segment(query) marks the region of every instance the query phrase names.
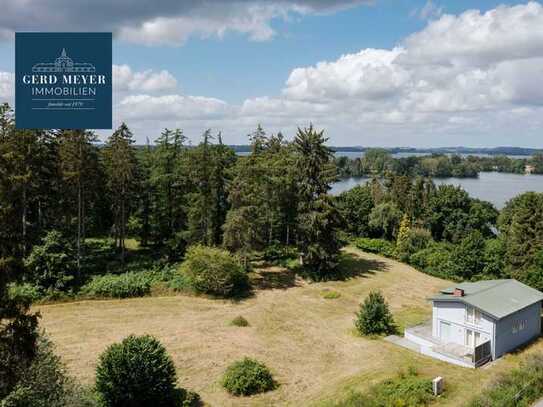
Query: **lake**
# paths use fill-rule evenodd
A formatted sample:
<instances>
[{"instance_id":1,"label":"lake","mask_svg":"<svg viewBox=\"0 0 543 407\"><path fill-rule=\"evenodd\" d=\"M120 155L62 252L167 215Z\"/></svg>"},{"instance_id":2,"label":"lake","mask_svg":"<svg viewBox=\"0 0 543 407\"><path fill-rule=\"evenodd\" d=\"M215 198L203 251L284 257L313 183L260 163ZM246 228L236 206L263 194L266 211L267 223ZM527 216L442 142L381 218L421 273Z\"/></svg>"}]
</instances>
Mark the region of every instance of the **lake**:
<instances>
[{"instance_id":1,"label":"lake","mask_svg":"<svg viewBox=\"0 0 543 407\"><path fill-rule=\"evenodd\" d=\"M435 185L450 184L461 187L469 193L472 197L492 202L499 209L503 208L508 200L522 193L530 191L543 192L543 175L524 175L493 172L481 172L478 178L450 178L434 179ZM333 184L330 193L335 195L352 188L357 185L367 182L369 178L363 177L358 177L354 178L347 178Z\"/></svg>"}]
</instances>

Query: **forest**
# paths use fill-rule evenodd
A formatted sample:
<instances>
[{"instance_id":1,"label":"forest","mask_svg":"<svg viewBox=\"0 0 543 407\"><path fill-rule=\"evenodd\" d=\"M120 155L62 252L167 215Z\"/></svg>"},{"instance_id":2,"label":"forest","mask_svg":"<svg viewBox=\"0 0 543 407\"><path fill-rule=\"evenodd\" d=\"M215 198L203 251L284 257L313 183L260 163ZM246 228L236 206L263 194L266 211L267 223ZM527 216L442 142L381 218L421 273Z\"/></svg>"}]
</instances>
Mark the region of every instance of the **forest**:
<instances>
[{"instance_id":1,"label":"forest","mask_svg":"<svg viewBox=\"0 0 543 407\"><path fill-rule=\"evenodd\" d=\"M381 175L388 173L413 177L418 176L438 178L456 177L461 178L476 178L480 172L488 172L493 171L506 173L525 174L527 166L532 174L543 174L543 153L534 153L531 157L523 158L512 158L505 155L482 156L472 155L463 156L456 154L449 155L438 153L427 155L402 157L396 158L387 150L375 148L366 150L363 156L354 159L343 156L335 157L336 164L340 178Z\"/></svg>"},{"instance_id":2,"label":"forest","mask_svg":"<svg viewBox=\"0 0 543 407\"><path fill-rule=\"evenodd\" d=\"M0 108L0 321L0 356L0 398L13 394L39 349L38 315L30 311L31 302L87 298L119 298L149 295L155 285L175 292L188 290L219 297L240 297L250 289L246 275L255 261L266 260L284 265L310 281L324 281L343 277L338 265L341 248L350 241L359 248L403 261L426 273L453 280L514 278L543 290L543 194L529 192L514 198L500 212L489 203L471 197L462 189L448 185L436 186L430 177L444 175L447 161L454 176L468 176L491 164L480 158L438 157L395 159L379 150L371 151L355 163L358 172L375 176L369 183L333 197L328 192L332 182L352 171L353 161L335 159L324 132L311 126L299 129L290 142L280 134L268 135L260 125L249 137L251 152L243 157L222 142L222 135L204 131L198 146L190 146L181 129L164 129L154 143L137 149L129 125L122 123L101 146L94 132L82 130L16 130L13 110L5 104ZM541 169L541 157L532 158ZM516 167L504 158L493 158Z\"/></svg>"}]
</instances>

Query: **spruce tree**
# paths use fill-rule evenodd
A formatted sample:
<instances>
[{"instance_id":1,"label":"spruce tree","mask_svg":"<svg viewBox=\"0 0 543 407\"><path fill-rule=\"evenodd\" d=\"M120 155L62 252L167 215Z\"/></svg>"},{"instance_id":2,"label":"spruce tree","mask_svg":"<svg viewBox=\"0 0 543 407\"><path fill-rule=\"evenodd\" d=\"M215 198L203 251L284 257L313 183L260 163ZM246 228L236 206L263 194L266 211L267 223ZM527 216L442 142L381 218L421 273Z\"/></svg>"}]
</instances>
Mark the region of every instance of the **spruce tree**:
<instances>
[{"instance_id":1,"label":"spruce tree","mask_svg":"<svg viewBox=\"0 0 543 407\"><path fill-rule=\"evenodd\" d=\"M126 226L130 210L130 201L133 191L136 175L136 158L134 149L132 145L134 142L131 132L125 123L122 123L120 127L116 130L108 140L104 152L104 158L109 189L111 194L112 203L112 207L114 215L114 231L116 246L120 253L122 262L124 263L125 251Z\"/></svg>"},{"instance_id":2,"label":"spruce tree","mask_svg":"<svg viewBox=\"0 0 543 407\"><path fill-rule=\"evenodd\" d=\"M173 239L177 232L184 228L186 223L185 203L187 190L187 182L183 160L186 153L185 142L186 138L180 129L171 130L165 129L157 140L157 145L152 154L151 173L151 182L153 193L153 218L154 228L153 237L156 244L163 245Z\"/></svg>"},{"instance_id":3,"label":"spruce tree","mask_svg":"<svg viewBox=\"0 0 543 407\"><path fill-rule=\"evenodd\" d=\"M191 191L188 195L187 212L187 227L184 234L188 243L201 243L208 246L219 245L223 240L223 227L229 207L227 186L231 180L231 168L237 160L234 151L223 144L221 134L216 135L217 144L212 144L211 140L215 138L211 135L211 131L207 130L204 134L202 142L195 148L189 150L186 166L189 177Z\"/></svg>"},{"instance_id":4,"label":"spruce tree","mask_svg":"<svg viewBox=\"0 0 543 407\"><path fill-rule=\"evenodd\" d=\"M332 150L325 146L326 139L323 131L316 131L311 124L310 128L299 129L294 142L297 158L296 167L298 175L298 189L299 193L298 208L298 245L301 256L301 263L314 277L319 279L326 278L336 268L340 245L336 232L341 224L341 218L333 200L327 193L331 183L335 178L335 169Z\"/></svg>"},{"instance_id":5,"label":"spruce tree","mask_svg":"<svg viewBox=\"0 0 543 407\"><path fill-rule=\"evenodd\" d=\"M74 229L72 225L75 218L75 236L77 255L77 270L81 270L82 247L86 236L86 220L90 202L97 198L95 186L101 182L100 178L97 148L92 144L98 140L94 133L83 130L65 130L58 133L59 145L59 162L62 181L63 201L67 201L67 207L64 213L66 221L66 227L70 232Z\"/></svg>"},{"instance_id":6,"label":"spruce tree","mask_svg":"<svg viewBox=\"0 0 543 407\"><path fill-rule=\"evenodd\" d=\"M147 139L146 146L141 151L138 162L139 162L139 169L138 173L139 177L138 183L139 199L140 204L138 209L140 220L141 218L140 242L143 247L148 247L151 237L152 212L153 196L153 185L151 177L152 168L153 168L154 157L148 137Z\"/></svg>"},{"instance_id":7,"label":"spruce tree","mask_svg":"<svg viewBox=\"0 0 543 407\"><path fill-rule=\"evenodd\" d=\"M14 281L17 274L21 273L20 264L13 258L8 258L0 256L0 399L4 399L14 388L26 368L30 365L36 354L36 345L38 337L38 315L29 313L30 303L14 300L8 294L8 283Z\"/></svg>"},{"instance_id":8,"label":"spruce tree","mask_svg":"<svg viewBox=\"0 0 543 407\"><path fill-rule=\"evenodd\" d=\"M234 171L236 175L230 184L228 196L230 207L224 226L224 245L231 251L239 252L246 262L251 252L264 249L266 240L266 229L265 210L266 202L265 179L267 170L263 153L265 145L264 133L260 126L255 133L258 137L251 137L251 154L238 160Z\"/></svg>"},{"instance_id":9,"label":"spruce tree","mask_svg":"<svg viewBox=\"0 0 543 407\"><path fill-rule=\"evenodd\" d=\"M50 132L39 130L16 130L13 124L3 130L3 135L0 144L0 197L4 203L0 208L0 252L5 252L20 259L26 256L30 251L33 244L37 241L47 225L54 224L59 217L58 201L59 197L58 172L56 154L57 146L56 141Z\"/></svg>"},{"instance_id":10,"label":"spruce tree","mask_svg":"<svg viewBox=\"0 0 543 407\"><path fill-rule=\"evenodd\" d=\"M360 304L360 310L356 314L355 326L360 334L365 335L369 335L392 334L396 329L395 324L387 303L384 297L380 291L371 291L362 304Z\"/></svg>"},{"instance_id":11,"label":"spruce tree","mask_svg":"<svg viewBox=\"0 0 543 407\"><path fill-rule=\"evenodd\" d=\"M223 144L221 132L217 136L217 144L214 148L215 155L211 181L213 193L213 204L211 224L213 239L214 244L221 244L223 239L222 225L224 225L229 207L228 201L227 186L230 177L228 173L229 168L233 163L235 159L232 150L227 147Z\"/></svg>"},{"instance_id":12,"label":"spruce tree","mask_svg":"<svg viewBox=\"0 0 543 407\"><path fill-rule=\"evenodd\" d=\"M527 192L516 197L509 201L499 217L498 226L505 245L505 255L506 271L512 276L522 281L530 281L534 286L543 287L543 270L539 270L538 276L534 275L534 267L539 262L535 261L543 250L543 193ZM529 279L527 273L529 269L531 275Z\"/></svg>"}]
</instances>

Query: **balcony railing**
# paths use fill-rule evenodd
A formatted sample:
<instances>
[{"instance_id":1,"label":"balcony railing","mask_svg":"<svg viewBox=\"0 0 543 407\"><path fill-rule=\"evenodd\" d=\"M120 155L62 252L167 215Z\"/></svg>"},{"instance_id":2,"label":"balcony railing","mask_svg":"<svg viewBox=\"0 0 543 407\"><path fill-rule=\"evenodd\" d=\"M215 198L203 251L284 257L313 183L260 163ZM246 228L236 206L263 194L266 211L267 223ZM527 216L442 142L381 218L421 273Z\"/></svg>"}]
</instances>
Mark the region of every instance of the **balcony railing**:
<instances>
[{"instance_id":1,"label":"balcony railing","mask_svg":"<svg viewBox=\"0 0 543 407\"><path fill-rule=\"evenodd\" d=\"M487 341L475 347L472 356L472 361L475 366L479 366L487 362L491 357L491 341Z\"/></svg>"}]
</instances>

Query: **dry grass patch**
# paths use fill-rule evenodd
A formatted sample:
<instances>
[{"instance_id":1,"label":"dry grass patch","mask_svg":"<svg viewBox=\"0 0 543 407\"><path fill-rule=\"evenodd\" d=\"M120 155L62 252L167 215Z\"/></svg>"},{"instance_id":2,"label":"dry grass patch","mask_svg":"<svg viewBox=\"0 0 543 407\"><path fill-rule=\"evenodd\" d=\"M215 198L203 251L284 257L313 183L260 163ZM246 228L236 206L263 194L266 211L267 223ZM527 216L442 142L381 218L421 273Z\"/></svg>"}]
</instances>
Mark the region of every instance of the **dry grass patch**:
<instances>
[{"instance_id":1,"label":"dry grass patch","mask_svg":"<svg viewBox=\"0 0 543 407\"><path fill-rule=\"evenodd\" d=\"M168 297L151 297L125 300L87 301L38 307L42 314L41 326L45 328L57 346L70 371L86 383L92 383L98 355L110 344L121 340L129 334L151 334L159 339L171 355L177 368L180 386L198 392L206 403L219 406L268 405L302 405L340 396L348 388L361 388L393 375L411 365L417 366L421 375L444 375L452 389L474 388L490 374L483 370L472 372L432 360L381 340L370 340L352 335L354 315L359 303L371 290L380 289L389 303L392 313L400 323L430 314L431 309L425 298L431 293L448 285L447 281L423 274L406 265L347 247L342 265L348 265L343 281L308 284L276 267L263 273L274 273L271 287L261 280L264 290L257 289L251 297L238 302L186 296ZM220 380L228 365L245 356L257 359L267 365L274 373L279 386L275 391L246 398L234 398L221 387ZM246 329L233 329L226 322L242 314L252 325ZM325 288L342 294L332 301L321 297ZM507 366L508 360L500 365Z\"/></svg>"}]
</instances>

